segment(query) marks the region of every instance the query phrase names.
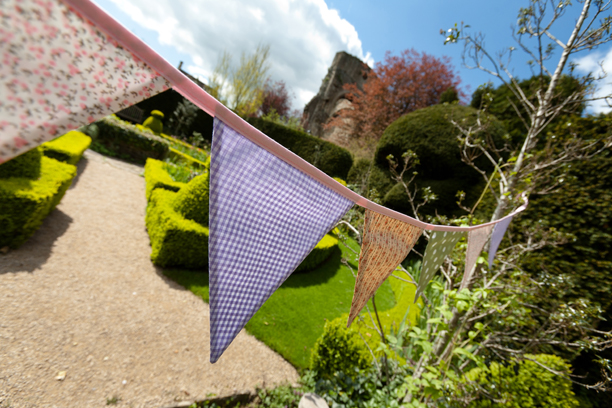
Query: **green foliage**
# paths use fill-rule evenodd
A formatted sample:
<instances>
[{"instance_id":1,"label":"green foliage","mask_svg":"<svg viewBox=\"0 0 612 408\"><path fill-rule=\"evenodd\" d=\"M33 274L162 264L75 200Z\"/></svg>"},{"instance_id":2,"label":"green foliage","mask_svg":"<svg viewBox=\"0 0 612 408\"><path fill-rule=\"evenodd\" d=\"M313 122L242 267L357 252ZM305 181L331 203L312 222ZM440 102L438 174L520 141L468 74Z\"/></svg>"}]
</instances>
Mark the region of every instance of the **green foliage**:
<instances>
[{"instance_id":1,"label":"green foliage","mask_svg":"<svg viewBox=\"0 0 612 408\"><path fill-rule=\"evenodd\" d=\"M386 178L381 175L376 176L378 180L372 180L371 185L375 186L383 197L389 192L395 183L391 181L387 156L392 155L396 161L400 161L403 154L410 149L415 153L421 163L415 168L418 173L415 182L419 188L430 187L433 193L438 196L438 200L423 207L422 211L427 214L433 214L436 210L440 214L449 215L460 212L456 202L456 193L460 190L466 192L469 198L476 199L481 190L479 184L482 179L478 173L462 161L458 139L458 131L450 121L454 120L467 127L476 123L478 113L475 109L455 104L450 105L437 105L415 111L402 117L390 125L385 131L378 144L375 156L375 166L386 175L387 183L380 179ZM474 137L481 139L488 138L501 147L505 131L501 123L492 117L486 118L490 124L487 131L481 132ZM403 200L397 196L403 192L397 187L387 201L383 199L383 204L387 205L402 212L402 209L392 207ZM475 160L481 168L490 169L485 158L481 157ZM413 176L411 172L403 177L407 179Z\"/></svg>"},{"instance_id":2,"label":"green foliage","mask_svg":"<svg viewBox=\"0 0 612 408\"><path fill-rule=\"evenodd\" d=\"M362 158L357 160L353 165L349 171L346 179L348 184L360 187L362 186L367 186L368 177L371 165L371 161L367 159Z\"/></svg>"},{"instance_id":3,"label":"green foliage","mask_svg":"<svg viewBox=\"0 0 612 408\"><path fill-rule=\"evenodd\" d=\"M145 189L147 201L150 201L152 193L155 189L160 188L176 192L180 190L184 185L184 183L177 182L172 179L166 168L166 163L161 161L149 158L146 162L144 170L144 176L146 185Z\"/></svg>"},{"instance_id":4,"label":"green foliage","mask_svg":"<svg viewBox=\"0 0 612 408\"><path fill-rule=\"evenodd\" d=\"M273 122L278 124L298 131L305 132L304 128L301 125L301 118L293 116L288 117L279 115L279 114L275 109L271 109L271 110L268 114L261 116L261 119Z\"/></svg>"},{"instance_id":5,"label":"green foliage","mask_svg":"<svg viewBox=\"0 0 612 408\"><path fill-rule=\"evenodd\" d=\"M298 408L300 399L304 395L305 391L304 389L298 389L288 384L286 385L282 385L272 389L257 389L257 393L259 400L257 405L258 407L273 408Z\"/></svg>"},{"instance_id":6,"label":"green foliage","mask_svg":"<svg viewBox=\"0 0 612 408\"><path fill-rule=\"evenodd\" d=\"M348 328L347 329L343 319L336 319L325 324L324 330L322 335L315 343L311 357L310 369L316 372L320 378L330 378L337 372L341 371L348 375L353 375L356 369L365 369L370 367L372 359L363 341L355 331Z\"/></svg>"},{"instance_id":7,"label":"green foliage","mask_svg":"<svg viewBox=\"0 0 612 408\"><path fill-rule=\"evenodd\" d=\"M171 147L168 154L168 157L178 161L182 161L184 166L188 167L197 168L201 170L207 169L209 166L209 158L198 155L199 157L204 159L204 161L199 160L191 155L180 150L188 150L190 149L183 148L179 150Z\"/></svg>"},{"instance_id":8,"label":"green foliage","mask_svg":"<svg viewBox=\"0 0 612 408\"><path fill-rule=\"evenodd\" d=\"M295 272L305 272L310 271L318 267L328 259L334 252L338 250L338 239L327 233L296 269Z\"/></svg>"},{"instance_id":9,"label":"green foliage","mask_svg":"<svg viewBox=\"0 0 612 408\"><path fill-rule=\"evenodd\" d=\"M153 110L150 117L149 117L144 121L143 126L150 129L153 133L157 134L161 134L163 131L163 124L162 119L164 118L164 114L157 110Z\"/></svg>"},{"instance_id":10,"label":"green foliage","mask_svg":"<svg viewBox=\"0 0 612 408\"><path fill-rule=\"evenodd\" d=\"M209 216L209 173L207 172L196 177L192 180L177 193L174 203L174 209L188 220L192 220L203 226L208 226Z\"/></svg>"},{"instance_id":11,"label":"green foliage","mask_svg":"<svg viewBox=\"0 0 612 408\"><path fill-rule=\"evenodd\" d=\"M450 104L459 101L458 93L456 89L451 87L452 88L449 88L440 95L440 99L439 103L442 104L446 103Z\"/></svg>"},{"instance_id":12,"label":"green foliage","mask_svg":"<svg viewBox=\"0 0 612 408\"><path fill-rule=\"evenodd\" d=\"M116 157L130 161L139 164L144 164L147 158L162 159L167 155L169 149L167 143L164 139L154 135L149 132L141 130L137 127L121 120L112 115L96 122L100 132L99 137L92 145L91 149L103 154L110 152ZM100 150L100 145L104 148Z\"/></svg>"},{"instance_id":13,"label":"green foliage","mask_svg":"<svg viewBox=\"0 0 612 408\"><path fill-rule=\"evenodd\" d=\"M145 222L150 239L152 248L151 259L154 264L161 266L182 266L197 269L208 269L208 241L209 229L192 220L186 219L174 209L174 203L177 198L177 193L160 188L153 190L147 210Z\"/></svg>"},{"instance_id":14,"label":"green foliage","mask_svg":"<svg viewBox=\"0 0 612 408\"><path fill-rule=\"evenodd\" d=\"M571 372L570 367L563 359L554 355L540 354L538 355L526 355L523 362L504 365L494 362L487 367L475 368L466 374L467 379L482 392L480 398L469 404L469 408L484 408L501 406L512 408L537 408L541 407L554 408L570 408L580 406L572 390L572 385L568 377ZM554 374L542 367L538 363L562 374L563 376Z\"/></svg>"},{"instance_id":15,"label":"green foliage","mask_svg":"<svg viewBox=\"0 0 612 408\"><path fill-rule=\"evenodd\" d=\"M41 157L40 162L40 177L35 180L24 178L16 178L0 179L0 248L6 246L16 248L24 243L40 226L45 218L59 203L76 174L76 168L72 165L66 164L47 157Z\"/></svg>"},{"instance_id":16,"label":"green foliage","mask_svg":"<svg viewBox=\"0 0 612 408\"><path fill-rule=\"evenodd\" d=\"M289 128L280 124L258 118L248 118L247 121L252 125L268 136L294 153L332 177L339 177L346 180L348 172L353 164L353 158L349 151L334 144L310 135L304 132Z\"/></svg>"},{"instance_id":17,"label":"green foliage","mask_svg":"<svg viewBox=\"0 0 612 408\"><path fill-rule=\"evenodd\" d=\"M0 164L0 179L15 177L29 179L39 179L41 172L41 162L42 152L40 148L34 148L4 163Z\"/></svg>"},{"instance_id":18,"label":"green foliage","mask_svg":"<svg viewBox=\"0 0 612 408\"><path fill-rule=\"evenodd\" d=\"M84 152L90 145L92 139L86 134L76 131L71 131L66 134L46 143L42 144L41 147L44 155L69 164L76 165L81 158Z\"/></svg>"}]
</instances>

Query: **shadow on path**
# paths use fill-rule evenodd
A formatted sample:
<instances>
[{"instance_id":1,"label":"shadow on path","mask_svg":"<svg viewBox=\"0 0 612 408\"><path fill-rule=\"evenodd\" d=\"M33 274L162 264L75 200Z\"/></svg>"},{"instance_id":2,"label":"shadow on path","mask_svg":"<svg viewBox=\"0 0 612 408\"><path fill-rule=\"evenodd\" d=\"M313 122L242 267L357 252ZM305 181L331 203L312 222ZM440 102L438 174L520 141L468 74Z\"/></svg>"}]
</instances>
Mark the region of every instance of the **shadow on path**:
<instances>
[{"instance_id":1,"label":"shadow on path","mask_svg":"<svg viewBox=\"0 0 612 408\"><path fill-rule=\"evenodd\" d=\"M74 189L78 183L79 180L81 176L84 172L86 168L89 163L89 159L87 157L83 156L77 165L77 173L75 177L72 181L72 183L69 189Z\"/></svg>"}]
</instances>

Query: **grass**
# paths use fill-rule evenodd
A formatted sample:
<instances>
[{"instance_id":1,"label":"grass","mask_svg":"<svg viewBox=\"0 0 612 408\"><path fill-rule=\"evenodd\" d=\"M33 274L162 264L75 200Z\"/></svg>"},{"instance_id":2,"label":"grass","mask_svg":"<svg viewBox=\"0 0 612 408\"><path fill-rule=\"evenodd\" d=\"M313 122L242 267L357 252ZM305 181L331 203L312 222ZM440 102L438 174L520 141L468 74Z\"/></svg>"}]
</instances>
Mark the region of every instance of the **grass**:
<instances>
[{"instance_id":1,"label":"grass","mask_svg":"<svg viewBox=\"0 0 612 408\"><path fill-rule=\"evenodd\" d=\"M276 351L297 368L304 369L308 367L310 362L310 354L316 340L322 334L325 321L341 317L349 312L353 293L355 280L349 268L341 263L342 257L347 259L355 272L357 268L357 263L353 252L340 243L340 248L320 267L310 272L293 274L285 282L270 298L253 317L246 327L247 331ZM164 274L201 298L208 303L208 274L178 269L165 269ZM376 301L379 312L392 311L396 303L391 284L387 280L376 293ZM357 244L351 240L349 244L354 250L358 250Z\"/></svg>"}]
</instances>

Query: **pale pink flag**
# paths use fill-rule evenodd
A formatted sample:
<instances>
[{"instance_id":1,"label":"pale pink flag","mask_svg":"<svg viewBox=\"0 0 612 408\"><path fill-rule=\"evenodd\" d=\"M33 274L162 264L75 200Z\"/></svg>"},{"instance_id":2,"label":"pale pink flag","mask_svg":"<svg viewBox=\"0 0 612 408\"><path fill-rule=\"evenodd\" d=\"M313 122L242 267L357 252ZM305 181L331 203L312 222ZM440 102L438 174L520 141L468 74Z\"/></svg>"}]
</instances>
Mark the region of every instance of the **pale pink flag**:
<instances>
[{"instance_id":1,"label":"pale pink flag","mask_svg":"<svg viewBox=\"0 0 612 408\"><path fill-rule=\"evenodd\" d=\"M466 253L465 270L460 289L466 288L472 276L478 257L482 251L494 226L495 225L489 225L482 228L469 231L468 236L468 245Z\"/></svg>"}]
</instances>

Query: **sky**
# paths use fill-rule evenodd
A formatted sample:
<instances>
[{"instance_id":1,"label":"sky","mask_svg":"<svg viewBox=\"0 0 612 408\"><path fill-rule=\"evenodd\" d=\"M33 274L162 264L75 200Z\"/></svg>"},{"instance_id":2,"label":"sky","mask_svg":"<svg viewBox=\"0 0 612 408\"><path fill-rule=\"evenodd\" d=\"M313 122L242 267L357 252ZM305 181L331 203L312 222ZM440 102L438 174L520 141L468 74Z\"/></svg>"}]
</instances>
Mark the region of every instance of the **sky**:
<instances>
[{"instance_id":1,"label":"sky","mask_svg":"<svg viewBox=\"0 0 612 408\"><path fill-rule=\"evenodd\" d=\"M448 56L461 80L461 88L469 97L479 85L492 81L496 87L500 82L485 72L464 66L461 57L463 46L459 44L444 44L444 37L440 32L462 22L470 26L469 32L484 34L486 48L493 55L512 46L519 48L512 36L519 8L527 6L527 1L475 0L452 1L448 0L389 0L383 1L361 0L128 0L94 0L100 6L176 67L183 60L183 69L206 82L224 51L228 51L237 64L242 53L250 54L260 45L270 45L270 74L272 81L284 80L294 96L293 108L301 110L316 94L337 51L346 51L372 66L383 61L387 52L396 55L409 48L438 57ZM578 64L577 73L602 72L598 62L603 62L604 70L612 73L612 42L592 51L578 54L570 60ZM576 3L551 30L561 41L566 41L580 12L580 3ZM512 52L511 71L517 78L524 79L531 77L527 55L518 50ZM601 81L599 95L612 94L612 76ZM588 113L607 112L611 109L602 102L589 106ZM559 50L553 55L558 59Z\"/></svg>"}]
</instances>

